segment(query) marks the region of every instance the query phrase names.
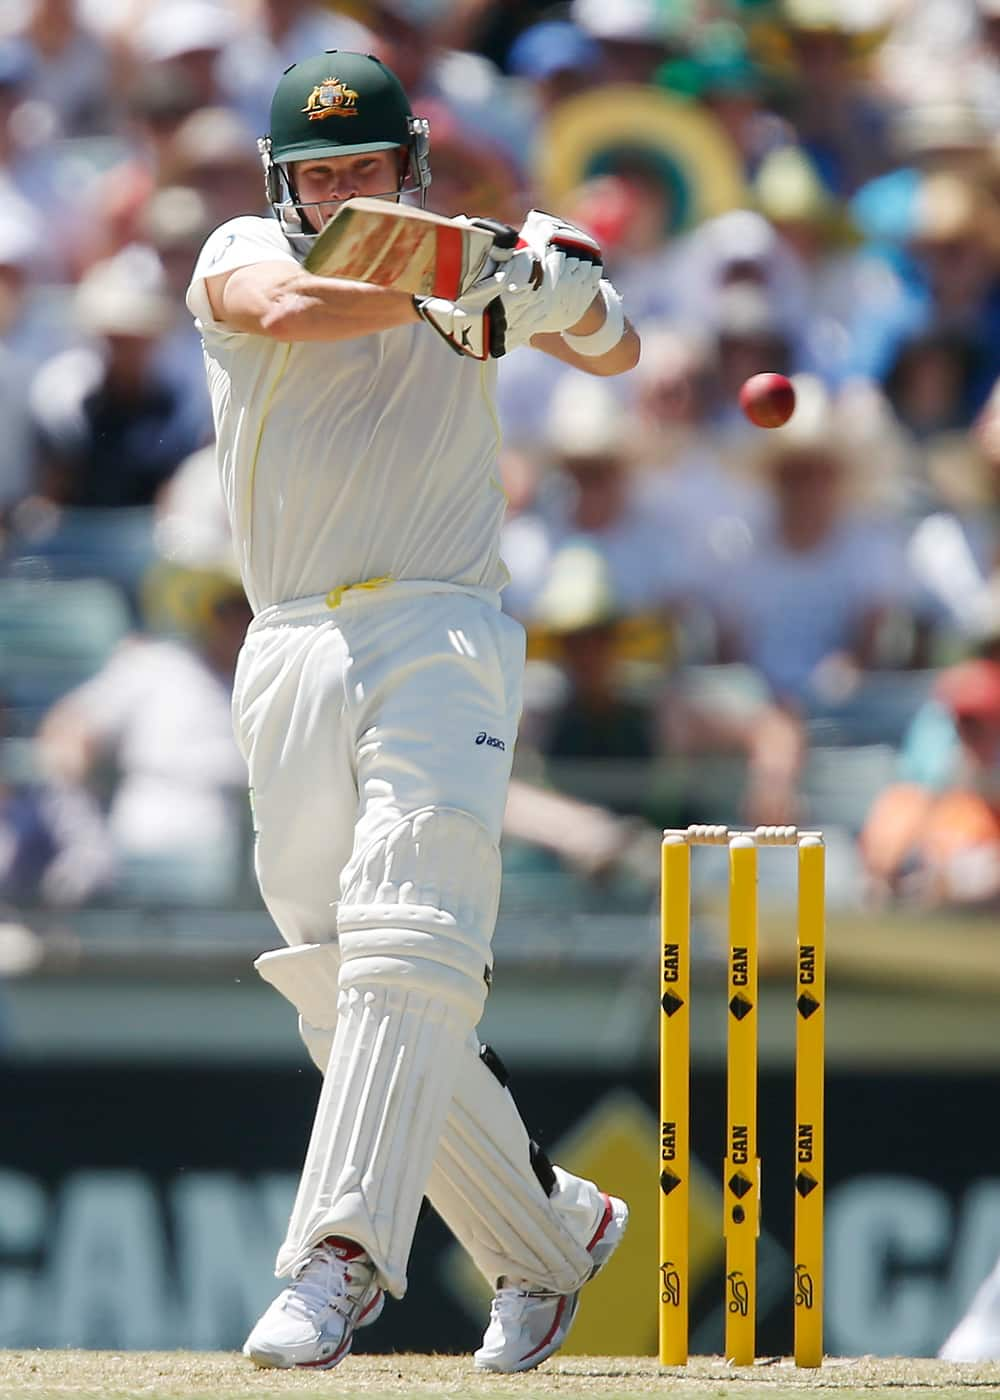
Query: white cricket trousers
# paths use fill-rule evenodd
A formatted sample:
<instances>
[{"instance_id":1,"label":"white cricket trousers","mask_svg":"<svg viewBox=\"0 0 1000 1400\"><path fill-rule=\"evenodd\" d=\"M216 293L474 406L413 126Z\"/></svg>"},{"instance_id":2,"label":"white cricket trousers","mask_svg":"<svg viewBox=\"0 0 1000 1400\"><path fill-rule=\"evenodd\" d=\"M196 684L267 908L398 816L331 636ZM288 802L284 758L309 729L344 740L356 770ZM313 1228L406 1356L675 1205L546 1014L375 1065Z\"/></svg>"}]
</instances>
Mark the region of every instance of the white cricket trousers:
<instances>
[{"instance_id":1,"label":"white cricket trousers","mask_svg":"<svg viewBox=\"0 0 1000 1400\"><path fill-rule=\"evenodd\" d=\"M252 621L235 674L233 702L235 732L248 766L257 842L255 864L262 895L284 939L290 944L327 942L335 937L342 870L410 813L438 806L470 814L499 843L522 693L524 629L500 610L498 595L441 584L404 582L342 590L334 608L318 597L269 608Z\"/></svg>"},{"instance_id":2,"label":"white cricket trousers","mask_svg":"<svg viewBox=\"0 0 1000 1400\"><path fill-rule=\"evenodd\" d=\"M262 894L286 941L293 945L357 944L369 919L393 914L390 893L420 905L440 894L442 911L464 911L451 933L441 925L441 957L455 953L455 935L467 935L466 987L481 1010L499 883L499 841L521 697L524 630L500 611L496 596L434 583L360 587L271 609L253 620L237 670L233 698L237 733L250 770L258 835L256 862ZM341 1006L320 1008L331 1048L319 1051L315 1026L306 1043L327 1074L278 1272L291 1272L316 1240L340 1233L368 1248L386 1288L401 1297L420 1195L424 1190L488 1280L509 1276L554 1292L574 1292L593 1267L588 1245L608 1206L595 1184L555 1168L547 1180L534 1166L528 1136L511 1096L480 1058L471 1015L464 1036L417 1069L408 1100L416 1117L400 1142L382 1130L379 1106L351 1074L331 1030L357 1021L356 987L344 991L344 957L339 959ZM436 942L419 919L403 930L404 950ZM424 834L412 842L405 834L417 822ZM363 1025L353 1048L365 1058ZM365 1072L375 1086L377 1054ZM375 941L399 935L373 930ZM410 1026L415 1045L424 1033Z\"/></svg>"}]
</instances>

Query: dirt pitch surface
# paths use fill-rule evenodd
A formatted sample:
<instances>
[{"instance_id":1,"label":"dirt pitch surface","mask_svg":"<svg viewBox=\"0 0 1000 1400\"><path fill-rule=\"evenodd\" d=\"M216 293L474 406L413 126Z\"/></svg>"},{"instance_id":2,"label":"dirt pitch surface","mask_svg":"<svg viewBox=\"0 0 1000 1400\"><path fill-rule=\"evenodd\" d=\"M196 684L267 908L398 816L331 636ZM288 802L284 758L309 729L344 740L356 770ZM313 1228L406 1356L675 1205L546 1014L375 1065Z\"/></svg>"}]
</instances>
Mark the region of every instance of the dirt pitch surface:
<instances>
[{"instance_id":1,"label":"dirt pitch surface","mask_svg":"<svg viewBox=\"0 0 1000 1400\"><path fill-rule=\"evenodd\" d=\"M0 1400L125 1400L133 1396L157 1400L344 1400L361 1395L369 1400L396 1400L400 1397L441 1397L450 1400L477 1400L481 1396L538 1400L608 1397L623 1400L659 1395L695 1400L768 1400L813 1394L834 1400L970 1400L974 1397L1000 1396L1000 1363L962 1364L926 1359L875 1358L829 1359L819 1371L798 1371L787 1359L734 1370L719 1358L695 1358L687 1368L660 1370L654 1358L592 1357L555 1358L533 1372L509 1377L476 1374L468 1357L414 1355L352 1356L332 1373L259 1371L230 1353L50 1351L0 1351Z\"/></svg>"}]
</instances>

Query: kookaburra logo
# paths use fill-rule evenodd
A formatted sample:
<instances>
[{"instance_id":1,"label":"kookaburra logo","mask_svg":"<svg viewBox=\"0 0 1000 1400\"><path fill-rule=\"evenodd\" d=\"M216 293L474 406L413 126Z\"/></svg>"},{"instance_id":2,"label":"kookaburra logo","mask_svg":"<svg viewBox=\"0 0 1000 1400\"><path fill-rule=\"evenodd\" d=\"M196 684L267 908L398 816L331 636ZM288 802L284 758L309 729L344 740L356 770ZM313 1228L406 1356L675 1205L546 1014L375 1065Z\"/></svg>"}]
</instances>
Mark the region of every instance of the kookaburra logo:
<instances>
[{"instance_id":1,"label":"kookaburra logo","mask_svg":"<svg viewBox=\"0 0 1000 1400\"><path fill-rule=\"evenodd\" d=\"M671 1260L659 1265L662 1278L661 1291L661 1302L674 1306L679 1308L681 1300L681 1281L679 1272Z\"/></svg>"},{"instance_id":2,"label":"kookaburra logo","mask_svg":"<svg viewBox=\"0 0 1000 1400\"><path fill-rule=\"evenodd\" d=\"M506 746L504 741L497 737L487 734L486 731L480 731L477 735L475 741L476 745L484 745L505 751Z\"/></svg>"},{"instance_id":3,"label":"kookaburra logo","mask_svg":"<svg viewBox=\"0 0 1000 1400\"><path fill-rule=\"evenodd\" d=\"M340 80L335 77L328 77L312 89L305 107L301 110L308 115L309 121L325 119L332 116L353 117L358 114L356 108L359 95L357 91L349 88Z\"/></svg>"}]
</instances>

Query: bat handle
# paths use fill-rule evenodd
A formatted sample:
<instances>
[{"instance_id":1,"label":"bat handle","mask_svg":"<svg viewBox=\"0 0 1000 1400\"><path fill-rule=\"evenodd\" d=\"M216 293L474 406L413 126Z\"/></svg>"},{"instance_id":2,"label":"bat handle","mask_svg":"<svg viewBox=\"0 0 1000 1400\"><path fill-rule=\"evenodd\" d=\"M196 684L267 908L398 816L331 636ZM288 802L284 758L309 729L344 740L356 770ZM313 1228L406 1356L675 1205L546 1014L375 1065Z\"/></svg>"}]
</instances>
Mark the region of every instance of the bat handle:
<instances>
[{"instance_id":1,"label":"bat handle","mask_svg":"<svg viewBox=\"0 0 1000 1400\"><path fill-rule=\"evenodd\" d=\"M500 221L487 218L476 218L471 221L474 226L483 228L493 235L494 249L498 251L505 250L513 251L516 246L520 236L518 230Z\"/></svg>"},{"instance_id":2,"label":"bat handle","mask_svg":"<svg viewBox=\"0 0 1000 1400\"><path fill-rule=\"evenodd\" d=\"M490 274L495 272L512 257L520 238L518 230L498 220L477 217L469 221L471 226L484 229L492 235L493 242L486 265Z\"/></svg>"}]
</instances>

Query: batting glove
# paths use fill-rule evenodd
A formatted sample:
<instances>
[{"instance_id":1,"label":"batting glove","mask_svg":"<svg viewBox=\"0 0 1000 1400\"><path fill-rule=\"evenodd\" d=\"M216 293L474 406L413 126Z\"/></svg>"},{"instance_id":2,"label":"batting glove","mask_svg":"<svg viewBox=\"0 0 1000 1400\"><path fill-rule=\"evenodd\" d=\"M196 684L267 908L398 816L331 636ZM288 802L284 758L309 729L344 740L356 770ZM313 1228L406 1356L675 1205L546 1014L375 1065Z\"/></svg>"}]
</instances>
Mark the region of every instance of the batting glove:
<instances>
[{"instance_id":1,"label":"batting glove","mask_svg":"<svg viewBox=\"0 0 1000 1400\"><path fill-rule=\"evenodd\" d=\"M550 248L555 248L573 258L603 265L603 255L599 244L585 229L539 210L532 209L525 218L519 234L520 240L541 257Z\"/></svg>"},{"instance_id":2,"label":"batting glove","mask_svg":"<svg viewBox=\"0 0 1000 1400\"><path fill-rule=\"evenodd\" d=\"M506 349L506 315L502 299L497 296L494 286L492 299L482 308L471 308L440 298L413 297L413 302L419 314L445 341L457 353L481 361L502 356Z\"/></svg>"},{"instance_id":3,"label":"batting glove","mask_svg":"<svg viewBox=\"0 0 1000 1400\"><path fill-rule=\"evenodd\" d=\"M518 246L520 235L516 228L496 220L458 215L451 222L467 227L484 229L493 235L493 243L483 264L469 273L458 294L458 299L464 305L470 305L470 296L482 301L485 293L495 297L498 289L495 278L504 272Z\"/></svg>"},{"instance_id":4,"label":"batting glove","mask_svg":"<svg viewBox=\"0 0 1000 1400\"><path fill-rule=\"evenodd\" d=\"M508 348L527 343L534 334L560 332L576 324L588 309L599 291L602 270L599 264L570 257L553 247L546 252L540 262L542 275L536 284L505 286L501 293L508 322Z\"/></svg>"}]
</instances>

